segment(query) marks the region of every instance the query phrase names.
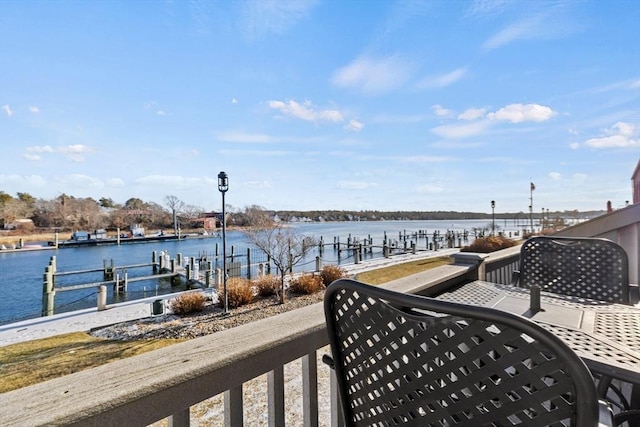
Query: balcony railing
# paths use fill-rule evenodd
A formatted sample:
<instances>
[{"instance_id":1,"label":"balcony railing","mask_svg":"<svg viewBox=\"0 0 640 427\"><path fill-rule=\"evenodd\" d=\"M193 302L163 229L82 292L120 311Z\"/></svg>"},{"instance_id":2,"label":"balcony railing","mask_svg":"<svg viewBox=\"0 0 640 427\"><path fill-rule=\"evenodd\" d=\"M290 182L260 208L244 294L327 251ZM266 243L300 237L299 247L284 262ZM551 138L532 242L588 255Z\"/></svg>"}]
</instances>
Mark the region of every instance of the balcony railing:
<instances>
[{"instance_id":1,"label":"balcony railing","mask_svg":"<svg viewBox=\"0 0 640 427\"><path fill-rule=\"evenodd\" d=\"M297 406L302 408L303 426L340 425L335 386L327 398L319 398L318 387L319 372L330 369L317 361L318 355L328 343L322 304L315 304L306 307L157 350L6 393L1 395L0 425L113 425L142 426L166 419L170 426L187 426L198 417L189 408L207 399L223 393L225 426L240 426L244 424L243 385L256 377L267 376L267 403L268 425L283 426L290 409L285 403L284 366L300 358L302 390ZM488 255L460 254L452 264L388 283L386 287L405 292L431 295L474 279L487 279L507 283L519 257L518 248L512 248ZM320 409L329 407L329 414L320 415Z\"/></svg>"}]
</instances>

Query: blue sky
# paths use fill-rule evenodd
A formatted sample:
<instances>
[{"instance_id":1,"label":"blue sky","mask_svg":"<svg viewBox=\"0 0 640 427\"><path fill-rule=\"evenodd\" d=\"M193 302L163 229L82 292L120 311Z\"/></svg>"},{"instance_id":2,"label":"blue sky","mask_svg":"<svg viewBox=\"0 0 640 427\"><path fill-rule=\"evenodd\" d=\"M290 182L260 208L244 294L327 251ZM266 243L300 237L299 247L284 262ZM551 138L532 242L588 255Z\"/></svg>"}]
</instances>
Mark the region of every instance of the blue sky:
<instances>
[{"instance_id":1,"label":"blue sky","mask_svg":"<svg viewBox=\"0 0 640 427\"><path fill-rule=\"evenodd\" d=\"M4 1L0 2L0 190L13 195L21 191L46 200L64 193L77 197L109 198L121 203L132 197L161 204L167 194L209 211L221 208L216 175L223 170L230 176L226 203L238 208L257 204L269 209L410 210L446 210L490 212L490 200L496 200L496 211L528 212L530 181L535 183L533 210L604 210L609 199L615 209L631 199L631 175L640 158L640 1L243 1Z\"/></svg>"}]
</instances>

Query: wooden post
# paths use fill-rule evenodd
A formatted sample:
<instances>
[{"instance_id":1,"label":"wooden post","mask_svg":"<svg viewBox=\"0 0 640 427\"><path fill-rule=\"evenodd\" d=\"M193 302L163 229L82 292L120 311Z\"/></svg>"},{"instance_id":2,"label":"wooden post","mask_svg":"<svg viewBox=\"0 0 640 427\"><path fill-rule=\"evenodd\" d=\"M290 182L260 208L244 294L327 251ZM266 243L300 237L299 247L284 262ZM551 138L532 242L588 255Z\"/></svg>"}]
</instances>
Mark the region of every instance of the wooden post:
<instances>
[{"instance_id":1,"label":"wooden post","mask_svg":"<svg viewBox=\"0 0 640 427\"><path fill-rule=\"evenodd\" d=\"M51 263L45 270L43 277L43 289L42 312L42 316L50 316L54 314L54 298L55 294L54 285L54 277L53 268Z\"/></svg>"},{"instance_id":2,"label":"wooden post","mask_svg":"<svg viewBox=\"0 0 640 427\"><path fill-rule=\"evenodd\" d=\"M97 303L97 307L98 311L101 311L106 310L107 300L107 289L105 285L100 285L98 290Z\"/></svg>"},{"instance_id":3,"label":"wooden post","mask_svg":"<svg viewBox=\"0 0 640 427\"><path fill-rule=\"evenodd\" d=\"M152 265L153 273L156 274L158 273L158 256L157 251L152 251Z\"/></svg>"},{"instance_id":4,"label":"wooden post","mask_svg":"<svg viewBox=\"0 0 640 427\"><path fill-rule=\"evenodd\" d=\"M315 270L316 272L320 272L322 268L322 259L320 256L316 256L315 265Z\"/></svg>"},{"instance_id":5,"label":"wooden post","mask_svg":"<svg viewBox=\"0 0 640 427\"><path fill-rule=\"evenodd\" d=\"M117 241L117 245L120 246L121 241L120 240L121 238L120 233L120 229L118 226L117 231L117 238L116 236Z\"/></svg>"}]
</instances>

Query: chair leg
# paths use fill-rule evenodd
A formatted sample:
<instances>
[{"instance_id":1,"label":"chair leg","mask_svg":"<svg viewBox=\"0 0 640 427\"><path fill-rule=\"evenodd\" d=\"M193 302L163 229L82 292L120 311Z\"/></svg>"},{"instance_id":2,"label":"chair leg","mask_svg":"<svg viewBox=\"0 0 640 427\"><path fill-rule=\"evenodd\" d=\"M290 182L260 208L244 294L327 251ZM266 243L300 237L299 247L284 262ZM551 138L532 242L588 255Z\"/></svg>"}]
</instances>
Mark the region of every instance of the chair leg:
<instances>
[{"instance_id":1,"label":"chair leg","mask_svg":"<svg viewBox=\"0 0 640 427\"><path fill-rule=\"evenodd\" d=\"M632 427L640 425L640 410L631 410L625 411L614 415L614 426L621 426L626 422L628 426Z\"/></svg>"}]
</instances>

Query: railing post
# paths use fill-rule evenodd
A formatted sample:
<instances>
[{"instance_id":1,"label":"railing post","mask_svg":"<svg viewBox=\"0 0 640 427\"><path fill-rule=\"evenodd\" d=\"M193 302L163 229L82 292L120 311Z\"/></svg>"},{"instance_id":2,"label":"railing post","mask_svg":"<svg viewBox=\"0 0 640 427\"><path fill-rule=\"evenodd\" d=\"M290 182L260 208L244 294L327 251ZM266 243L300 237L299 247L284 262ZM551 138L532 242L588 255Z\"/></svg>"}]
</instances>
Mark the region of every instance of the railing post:
<instances>
[{"instance_id":1,"label":"railing post","mask_svg":"<svg viewBox=\"0 0 640 427\"><path fill-rule=\"evenodd\" d=\"M174 414L167 419L168 423L168 427L190 427L190 413L189 408L187 408L180 412Z\"/></svg>"},{"instance_id":2,"label":"railing post","mask_svg":"<svg viewBox=\"0 0 640 427\"><path fill-rule=\"evenodd\" d=\"M282 364L273 370L269 372L267 376L268 378L268 423L270 427L277 427L285 425L284 383L284 368Z\"/></svg>"},{"instance_id":3,"label":"railing post","mask_svg":"<svg viewBox=\"0 0 640 427\"><path fill-rule=\"evenodd\" d=\"M452 255L455 264L468 265L473 269L473 274L470 274L470 278L477 280L486 280L486 267L484 261L490 255L486 254L480 253L463 252L453 253Z\"/></svg>"},{"instance_id":4,"label":"railing post","mask_svg":"<svg viewBox=\"0 0 640 427\"><path fill-rule=\"evenodd\" d=\"M224 413L225 427L243 427L243 397L242 384L224 392Z\"/></svg>"},{"instance_id":5,"label":"railing post","mask_svg":"<svg viewBox=\"0 0 640 427\"><path fill-rule=\"evenodd\" d=\"M318 374L317 357L315 351L302 357L302 381L303 407L304 427L318 427L318 389L317 382Z\"/></svg>"}]
</instances>

